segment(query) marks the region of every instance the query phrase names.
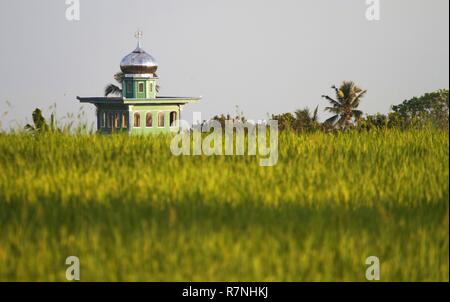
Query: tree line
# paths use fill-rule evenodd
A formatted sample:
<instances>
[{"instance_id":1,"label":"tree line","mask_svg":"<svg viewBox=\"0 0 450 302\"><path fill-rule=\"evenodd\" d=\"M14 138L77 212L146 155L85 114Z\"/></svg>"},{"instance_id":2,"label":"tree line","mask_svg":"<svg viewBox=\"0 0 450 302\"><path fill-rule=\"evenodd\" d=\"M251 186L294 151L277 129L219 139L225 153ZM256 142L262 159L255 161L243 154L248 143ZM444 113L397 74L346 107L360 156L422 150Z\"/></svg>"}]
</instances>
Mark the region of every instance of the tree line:
<instances>
[{"instance_id":1,"label":"tree line","mask_svg":"<svg viewBox=\"0 0 450 302\"><path fill-rule=\"evenodd\" d=\"M449 96L448 89L442 89L416 97L404 101L400 104L393 106L388 114L384 114L364 115L362 111L358 109L364 96L367 94L367 91L357 86L354 82L349 81L345 81L338 87L334 85L330 88L333 90L333 95L322 95L322 98L329 102L329 106L325 108L326 112L332 113L332 116L321 123L318 117L318 106L313 110L306 108L297 110L292 113L272 114L270 118L278 121L280 131L289 130L299 132L326 131L333 131L354 129L365 130L387 128L407 129L413 127L432 126L444 129L448 129L449 125ZM241 112L234 117L227 115L216 115L211 119L218 121L224 126L226 120L235 120L244 122L247 120Z\"/></svg>"}]
</instances>

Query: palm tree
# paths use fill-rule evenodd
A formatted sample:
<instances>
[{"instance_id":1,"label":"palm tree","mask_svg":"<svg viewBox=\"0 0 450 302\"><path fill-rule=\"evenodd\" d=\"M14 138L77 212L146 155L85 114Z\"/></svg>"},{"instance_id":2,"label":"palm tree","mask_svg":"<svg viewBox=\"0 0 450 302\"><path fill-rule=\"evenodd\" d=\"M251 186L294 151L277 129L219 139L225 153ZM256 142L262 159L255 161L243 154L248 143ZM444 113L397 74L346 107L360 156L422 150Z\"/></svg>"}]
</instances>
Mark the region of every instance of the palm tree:
<instances>
[{"instance_id":1,"label":"palm tree","mask_svg":"<svg viewBox=\"0 0 450 302\"><path fill-rule=\"evenodd\" d=\"M122 96L122 84L124 76L123 72L117 72L114 76L115 81L119 84L118 85L112 84L107 85L105 88L105 93L104 91L105 96L114 95L118 96ZM159 92L160 86L158 85L156 85L156 91ZM157 73L153 74L154 77L157 77Z\"/></svg>"},{"instance_id":2,"label":"palm tree","mask_svg":"<svg viewBox=\"0 0 450 302\"><path fill-rule=\"evenodd\" d=\"M363 112L357 109L359 105L361 100L367 92L367 90L363 90L350 81L344 81L338 89L334 84L331 88L335 90L336 100L326 95L321 96L328 100L333 107L326 107L325 110L336 114L324 122L332 125L336 125L341 128L346 128L352 124L352 120L355 121L359 119L362 116Z\"/></svg>"},{"instance_id":3,"label":"palm tree","mask_svg":"<svg viewBox=\"0 0 450 302\"><path fill-rule=\"evenodd\" d=\"M121 72L117 72L114 76L114 79L118 82L118 86L114 84L110 84L105 87L105 96L113 95L122 96L122 84L124 76L125 75Z\"/></svg>"}]
</instances>

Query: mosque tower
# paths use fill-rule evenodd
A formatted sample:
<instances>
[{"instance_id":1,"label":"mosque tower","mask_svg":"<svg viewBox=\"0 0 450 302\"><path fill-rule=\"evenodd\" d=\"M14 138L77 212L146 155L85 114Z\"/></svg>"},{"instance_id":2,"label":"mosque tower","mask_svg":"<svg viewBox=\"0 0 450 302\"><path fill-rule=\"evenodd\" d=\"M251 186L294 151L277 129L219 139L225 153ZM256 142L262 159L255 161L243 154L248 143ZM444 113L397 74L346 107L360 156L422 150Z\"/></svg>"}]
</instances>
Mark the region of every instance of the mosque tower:
<instances>
[{"instance_id":1,"label":"mosque tower","mask_svg":"<svg viewBox=\"0 0 450 302\"><path fill-rule=\"evenodd\" d=\"M76 97L82 103L90 103L95 105L97 109L97 128L99 132L107 134L121 132L126 132L130 134L142 134L178 132L180 130L179 123L181 111L184 105L191 103L198 103L201 98L197 97L171 97L158 95L158 78L156 74L158 67L156 60L149 54L142 49L141 44L142 32L137 32L136 35L138 42L136 49L122 59L120 66L122 73L122 92L120 97Z\"/></svg>"}]
</instances>

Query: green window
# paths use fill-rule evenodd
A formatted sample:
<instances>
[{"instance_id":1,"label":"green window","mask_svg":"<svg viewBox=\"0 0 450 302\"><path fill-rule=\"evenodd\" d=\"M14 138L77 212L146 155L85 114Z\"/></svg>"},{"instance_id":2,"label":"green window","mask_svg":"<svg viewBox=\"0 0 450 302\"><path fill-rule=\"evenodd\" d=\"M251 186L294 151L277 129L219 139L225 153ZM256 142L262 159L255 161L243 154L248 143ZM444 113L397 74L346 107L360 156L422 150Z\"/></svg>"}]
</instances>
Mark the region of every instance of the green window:
<instances>
[{"instance_id":1,"label":"green window","mask_svg":"<svg viewBox=\"0 0 450 302\"><path fill-rule=\"evenodd\" d=\"M144 98L146 97L145 86L145 82L141 81L137 83L137 98Z\"/></svg>"},{"instance_id":2,"label":"green window","mask_svg":"<svg viewBox=\"0 0 450 302\"><path fill-rule=\"evenodd\" d=\"M127 90L126 92L128 96L132 96L133 94L133 84L130 80L129 82L127 82L126 90Z\"/></svg>"},{"instance_id":3,"label":"green window","mask_svg":"<svg viewBox=\"0 0 450 302\"><path fill-rule=\"evenodd\" d=\"M101 117L101 127L104 128L106 127L106 113L104 112L102 112Z\"/></svg>"}]
</instances>

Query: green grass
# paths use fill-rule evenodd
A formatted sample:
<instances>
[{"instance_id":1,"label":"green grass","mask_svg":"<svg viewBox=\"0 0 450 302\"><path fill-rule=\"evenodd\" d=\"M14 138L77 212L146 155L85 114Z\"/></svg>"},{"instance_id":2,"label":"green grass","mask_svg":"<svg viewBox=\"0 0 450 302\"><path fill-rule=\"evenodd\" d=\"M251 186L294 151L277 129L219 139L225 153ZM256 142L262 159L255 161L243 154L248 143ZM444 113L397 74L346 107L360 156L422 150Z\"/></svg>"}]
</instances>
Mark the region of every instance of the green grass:
<instances>
[{"instance_id":1,"label":"green grass","mask_svg":"<svg viewBox=\"0 0 450 302\"><path fill-rule=\"evenodd\" d=\"M373 132L330 134L323 133L300 135L282 133L279 140L280 152L278 164L274 167L260 167L255 157L175 157L170 154L168 137L143 137L45 134L35 137L23 134L0 134L0 281L65 281L65 258L74 254L81 259L81 281L365 281L365 258L374 255L381 260L381 281L449 281L449 153L448 132L433 130L415 130L405 131L387 130Z\"/></svg>"}]
</instances>

